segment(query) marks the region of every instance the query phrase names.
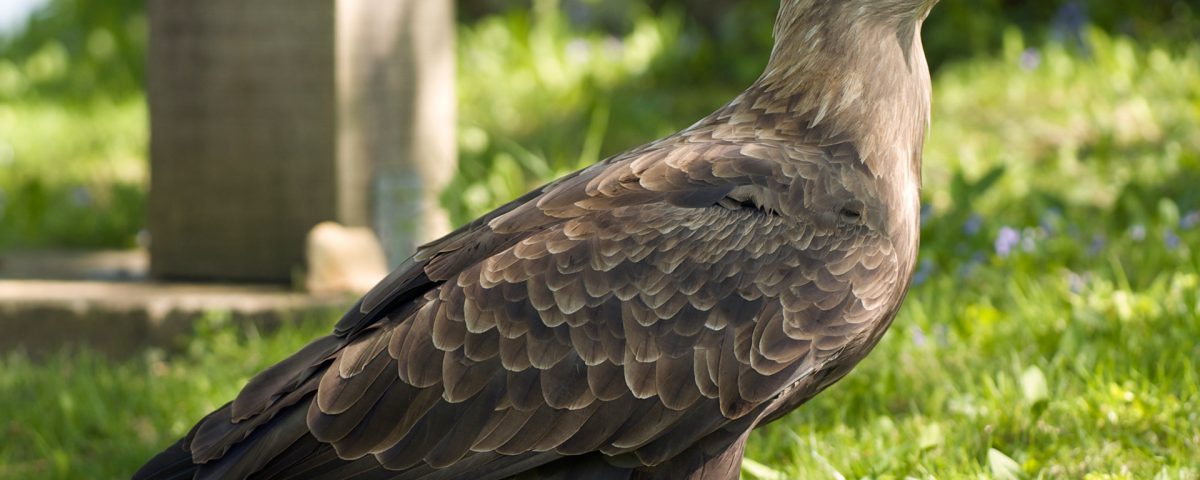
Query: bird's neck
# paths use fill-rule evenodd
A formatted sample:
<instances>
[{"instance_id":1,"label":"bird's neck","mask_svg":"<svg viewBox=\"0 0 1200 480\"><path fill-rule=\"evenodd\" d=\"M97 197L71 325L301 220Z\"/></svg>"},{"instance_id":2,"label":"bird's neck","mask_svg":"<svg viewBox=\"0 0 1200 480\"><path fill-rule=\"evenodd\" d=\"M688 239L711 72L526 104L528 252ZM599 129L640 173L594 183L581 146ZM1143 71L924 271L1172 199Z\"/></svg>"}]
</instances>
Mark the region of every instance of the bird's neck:
<instances>
[{"instance_id":1,"label":"bird's neck","mask_svg":"<svg viewBox=\"0 0 1200 480\"><path fill-rule=\"evenodd\" d=\"M756 100L742 103L771 103L784 106L797 119L794 128L807 130L802 137L853 142L864 162L878 175L912 174L919 184L920 155L930 115L930 78L919 35L921 19L861 14L858 8L845 8L838 2L806 0L785 0L776 23L774 49L764 73L745 94ZM896 172L899 167L909 171Z\"/></svg>"},{"instance_id":2,"label":"bird's neck","mask_svg":"<svg viewBox=\"0 0 1200 480\"><path fill-rule=\"evenodd\" d=\"M919 226L921 155L930 118L930 78L919 35L922 15L904 19L894 16L855 16L859 9L844 6L852 2L816 0L784 0L775 31L776 43L764 74L745 92L709 118L709 122L736 124L736 128L726 129L741 135L752 133L757 140L796 141L812 146L851 144L878 182L877 187L895 214L887 229L903 258L915 258ZM932 0L911 0L914 5L932 5ZM911 261L902 267L910 274Z\"/></svg>"}]
</instances>

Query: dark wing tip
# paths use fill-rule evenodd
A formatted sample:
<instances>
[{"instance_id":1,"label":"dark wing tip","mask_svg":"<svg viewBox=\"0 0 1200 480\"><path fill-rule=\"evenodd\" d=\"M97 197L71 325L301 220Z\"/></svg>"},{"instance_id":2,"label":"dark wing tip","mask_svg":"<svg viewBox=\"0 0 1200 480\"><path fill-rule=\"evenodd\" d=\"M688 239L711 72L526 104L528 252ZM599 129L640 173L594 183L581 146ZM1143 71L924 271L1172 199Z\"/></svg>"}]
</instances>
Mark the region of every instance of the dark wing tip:
<instances>
[{"instance_id":1,"label":"dark wing tip","mask_svg":"<svg viewBox=\"0 0 1200 480\"><path fill-rule=\"evenodd\" d=\"M133 474L132 480L162 480L189 479L193 478L199 466L193 463L191 453L184 448L184 439L180 439L154 457Z\"/></svg>"}]
</instances>

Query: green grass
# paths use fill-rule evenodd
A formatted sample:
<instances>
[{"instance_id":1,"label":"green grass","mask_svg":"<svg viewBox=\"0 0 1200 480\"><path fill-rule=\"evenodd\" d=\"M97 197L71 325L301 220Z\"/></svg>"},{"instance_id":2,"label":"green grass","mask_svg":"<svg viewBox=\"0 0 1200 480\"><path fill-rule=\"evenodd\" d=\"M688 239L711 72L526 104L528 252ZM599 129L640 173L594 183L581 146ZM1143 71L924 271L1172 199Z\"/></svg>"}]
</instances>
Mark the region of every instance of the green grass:
<instances>
[{"instance_id":1,"label":"green grass","mask_svg":"<svg viewBox=\"0 0 1200 480\"><path fill-rule=\"evenodd\" d=\"M147 351L133 358L115 361L90 352L66 352L35 362L16 352L0 360L0 428L0 479L52 478L127 478L139 465L184 434L204 415L231 400L254 373L278 361L309 341L329 332L331 320L339 311L317 317L299 319L288 327L267 333L252 327L231 325L226 314L214 313L198 323L195 333L178 353L168 355L160 350Z\"/></svg>"},{"instance_id":2,"label":"green grass","mask_svg":"<svg viewBox=\"0 0 1200 480\"><path fill-rule=\"evenodd\" d=\"M1003 55L951 64L935 76L935 118L926 155L926 204L920 272L900 316L877 350L845 379L796 412L756 434L747 453L746 478L1200 478L1200 202L1200 48L1163 50L1092 32L1087 54L1052 45L1030 50L1016 33L1007 36ZM335 318L313 319L270 333L228 324L218 315L200 325L181 353L148 352L125 360L111 360L87 353L62 354L37 363L15 353L0 361L0 478L111 478L126 475L207 412L230 399L249 376L325 331ZM586 36L574 49L611 48L612 59L567 79L555 73L569 58L548 59L532 50L566 48L569 31L531 19L526 29L479 26L464 32L463 49L490 43L515 60L474 59L462 87L475 92L486 82L512 86L513 96L474 94L464 110L463 153L491 170L466 162L455 187L468 200L451 206L460 220L509 197L555 173L686 124L694 110L708 108L725 98L722 85L703 85L704 101L665 87L661 65L681 62L678 31L667 21L643 25L617 43ZM74 133L57 143L49 133L30 126L29 148L74 148ZM549 95L555 105L518 116L540 95ZM551 91L518 89L526 80ZM144 121L129 113L123 122Z\"/></svg>"},{"instance_id":3,"label":"green grass","mask_svg":"<svg viewBox=\"0 0 1200 480\"><path fill-rule=\"evenodd\" d=\"M1013 458L1022 474L1055 478L1151 478L1163 472L1170 478L1195 478L1200 472L1195 451L1200 447L1200 379L1196 360L1200 354L1193 340L1200 333L1198 279L1193 264L1188 273L1167 273L1147 287L1135 288L1112 279L1121 275L1102 265L1090 272L1096 277L1073 289L1071 276L1059 266L1039 275L1008 276L1000 272L982 272L968 287L952 276L937 277L915 289L887 339L854 373L814 401L755 437L747 456L789 478L833 477L835 472L848 478L909 476L946 478L998 474L988 455Z\"/></svg>"}]
</instances>

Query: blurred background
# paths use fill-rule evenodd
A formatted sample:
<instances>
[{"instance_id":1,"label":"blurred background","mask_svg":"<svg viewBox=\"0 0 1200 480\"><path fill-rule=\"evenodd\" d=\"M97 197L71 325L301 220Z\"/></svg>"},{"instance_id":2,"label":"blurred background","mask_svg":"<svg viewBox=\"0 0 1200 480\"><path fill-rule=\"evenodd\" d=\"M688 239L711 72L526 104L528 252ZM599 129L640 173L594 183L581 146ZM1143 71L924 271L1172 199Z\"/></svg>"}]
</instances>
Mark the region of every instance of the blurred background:
<instances>
[{"instance_id":1,"label":"blurred background","mask_svg":"<svg viewBox=\"0 0 1200 480\"><path fill-rule=\"evenodd\" d=\"M882 345L845 380L789 417L756 434L743 469L745 478L1200 478L1200 164L1200 0L943 0L925 24L924 39L934 78L934 118L925 154L921 262L908 301ZM187 205L152 200L149 106L146 78L155 78L155 50L151 25L144 0L6 0L0 3L0 279L3 345L0 369L0 478L121 478L236 393L249 376L326 331L346 303L344 296L288 312L283 322L243 322L229 305L203 306L168 336L131 347L69 342L74 327L57 326L45 308L21 306L29 296L51 296L72 305L75 326L91 317L87 305L72 304L73 283L35 283L56 259L104 251L124 258L94 281L150 280L143 253L162 237L147 226L154 210L179 218ZM462 224L550 179L687 126L727 101L756 78L767 60L776 0L459 0L443 25L456 59L457 118L447 116L448 163L421 168L446 172L431 197L451 226ZM375 226L393 265L416 240L394 238L377 212L412 216L413 210L387 211L387 197L374 196L366 217L344 223ZM96 317L102 331L132 308ZM300 286L302 273L283 271L281 283ZM283 285L284 306L304 295ZM363 180L375 191L390 185ZM172 68L193 60L176 56Z\"/></svg>"}]
</instances>

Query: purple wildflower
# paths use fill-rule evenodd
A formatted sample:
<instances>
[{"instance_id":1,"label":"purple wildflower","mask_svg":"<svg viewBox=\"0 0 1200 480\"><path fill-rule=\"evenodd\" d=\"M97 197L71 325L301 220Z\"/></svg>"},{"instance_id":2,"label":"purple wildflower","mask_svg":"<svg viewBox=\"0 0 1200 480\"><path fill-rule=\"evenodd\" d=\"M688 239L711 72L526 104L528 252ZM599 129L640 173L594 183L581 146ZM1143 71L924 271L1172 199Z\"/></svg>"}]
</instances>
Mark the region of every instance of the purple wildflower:
<instances>
[{"instance_id":1,"label":"purple wildflower","mask_svg":"<svg viewBox=\"0 0 1200 480\"><path fill-rule=\"evenodd\" d=\"M586 24L595 20L596 14L595 7L585 2L564 2L567 3L561 7L573 24Z\"/></svg>"},{"instance_id":2,"label":"purple wildflower","mask_svg":"<svg viewBox=\"0 0 1200 480\"><path fill-rule=\"evenodd\" d=\"M927 343L927 337L924 331L920 327L916 325L910 326L910 331L914 345L919 348L923 348Z\"/></svg>"},{"instance_id":3,"label":"purple wildflower","mask_svg":"<svg viewBox=\"0 0 1200 480\"><path fill-rule=\"evenodd\" d=\"M979 233L983 225L984 220L983 220L982 216L977 213L972 213L970 217L964 222L963 231L967 236L974 236Z\"/></svg>"},{"instance_id":4,"label":"purple wildflower","mask_svg":"<svg viewBox=\"0 0 1200 480\"><path fill-rule=\"evenodd\" d=\"M1022 233L1021 243L1022 250L1026 252L1032 252L1036 250L1036 244L1038 231L1031 228L1025 228Z\"/></svg>"},{"instance_id":5,"label":"purple wildflower","mask_svg":"<svg viewBox=\"0 0 1200 480\"><path fill-rule=\"evenodd\" d=\"M912 284L915 286L925 283L932 275L935 269L935 267L932 261L926 258L923 258L920 263L917 272L913 275Z\"/></svg>"},{"instance_id":6,"label":"purple wildflower","mask_svg":"<svg viewBox=\"0 0 1200 480\"><path fill-rule=\"evenodd\" d=\"M71 190L71 199L74 204L81 207L86 207L92 204L92 197L89 191L84 186L78 186Z\"/></svg>"},{"instance_id":7,"label":"purple wildflower","mask_svg":"<svg viewBox=\"0 0 1200 480\"><path fill-rule=\"evenodd\" d=\"M1049 208L1042 216L1039 225L1043 232L1048 236L1054 236L1057 231L1057 227L1061 222L1062 214L1061 210L1054 208Z\"/></svg>"},{"instance_id":8,"label":"purple wildflower","mask_svg":"<svg viewBox=\"0 0 1200 480\"><path fill-rule=\"evenodd\" d=\"M1069 290L1075 294L1079 294L1084 288L1086 286L1087 280L1084 276L1073 272L1068 272L1068 282Z\"/></svg>"},{"instance_id":9,"label":"purple wildflower","mask_svg":"<svg viewBox=\"0 0 1200 480\"><path fill-rule=\"evenodd\" d=\"M939 345L946 346L949 344L949 330L947 325L943 323L939 323L934 326L933 332L936 339Z\"/></svg>"},{"instance_id":10,"label":"purple wildflower","mask_svg":"<svg viewBox=\"0 0 1200 480\"><path fill-rule=\"evenodd\" d=\"M1191 211L1180 220L1180 228L1184 230L1188 230L1193 228L1200 224L1200 211Z\"/></svg>"},{"instance_id":11,"label":"purple wildflower","mask_svg":"<svg viewBox=\"0 0 1200 480\"><path fill-rule=\"evenodd\" d=\"M1073 43L1086 53L1090 54L1089 46L1084 35L1085 28L1090 22L1089 16L1086 5L1078 0L1073 0L1063 5L1056 14L1053 23L1053 37L1060 41Z\"/></svg>"},{"instance_id":12,"label":"purple wildflower","mask_svg":"<svg viewBox=\"0 0 1200 480\"><path fill-rule=\"evenodd\" d=\"M1144 225L1138 224L1130 228L1129 232L1129 236L1135 241L1139 242L1143 241L1146 237L1146 229Z\"/></svg>"},{"instance_id":13,"label":"purple wildflower","mask_svg":"<svg viewBox=\"0 0 1200 480\"><path fill-rule=\"evenodd\" d=\"M578 63L582 64L590 61L592 52L590 44L585 40L579 38L575 38L568 42L566 46L566 55L569 60L574 63Z\"/></svg>"},{"instance_id":14,"label":"purple wildflower","mask_svg":"<svg viewBox=\"0 0 1200 480\"><path fill-rule=\"evenodd\" d=\"M1101 253L1107 244L1107 238L1102 234L1094 234L1088 249L1088 255L1095 256Z\"/></svg>"},{"instance_id":15,"label":"purple wildflower","mask_svg":"<svg viewBox=\"0 0 1200 480\"><path fill-rule=\"evenodd\" d=\"M620 55L624 48L624 44L622 40L614 36L607 36L603 42L603 46L606 52L611 56L616 57Z\"/></svg>"},{"instance_id":16,"label":"purple wildflower","mask_svg":"<svg viewBox=\"0 0 1200 480\"><path fill-rule=\"evenodd\" d=\"M1175 250L1178 249L1181 243L1181 239L1180 238L1173 229L1167 229L1164 233L1164 243L1167 248L1171 250Z\"/></svg>"},{"instance_id":17,"label":"purple wildflower","mask_svg":"<svg viewBox=\"0 0 1200 480\"><path fill-rule=\"evenodd\" d=\"M1000 231L994 243L995 252L1002 258L1007 258L1012 252L1014 247L1016 247L1021 240L1021 235L1017 230L1005 225Z\"/></svg>"},{"instance_id":18,"label":"purple wildflower","mask_svg":"<svg viewBox=\"0 0 1200 480\"><path fill-rule=\"evenodd\" d=\"M1041 64L1041 54L1036 48L1029 48L1023 51L1019 59L1019 63L1022 68L1027 71L1035 70Z\"/></svg>"},{"instance_id":19,"label":"purple wildflower","mask_svg":"<svg viewBox=\"0 0 1200 480\"><path fill-rule=\"evenodd\" d=\"M985 257L983 253L977 252L972 258L965 263L960 265L957 272L959 278L966 279L972 276L977 268L985 262Z\"/></svg>"}]
</instances>

